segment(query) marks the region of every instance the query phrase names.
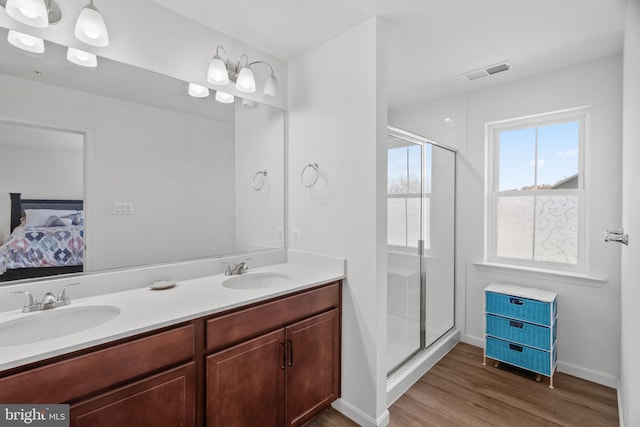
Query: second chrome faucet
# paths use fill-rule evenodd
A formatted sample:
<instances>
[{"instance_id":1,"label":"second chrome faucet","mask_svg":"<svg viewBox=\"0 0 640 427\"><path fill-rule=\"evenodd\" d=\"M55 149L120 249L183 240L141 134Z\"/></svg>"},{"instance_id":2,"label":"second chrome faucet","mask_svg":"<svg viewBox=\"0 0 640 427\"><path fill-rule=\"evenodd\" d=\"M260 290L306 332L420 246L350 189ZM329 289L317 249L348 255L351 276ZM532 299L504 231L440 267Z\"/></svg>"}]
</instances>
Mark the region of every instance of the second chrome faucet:
<instances>
[{"instance_id":1,"label":"second chrome faucet","mask_svg":"<svg viewBox=\"0 0 640 427\"><path fill-rule=\"evenodd\" d=\"M221 262L226 265L225 272L225 276L229 276L242 274L247 272L249 269L249 267L247 263L250 259L251 258L248 258L243 261L233 266L232 265L232 264L225 262Z\"/></svg>"},{"instance_id":2,"label":"second chrome faucet","mask_svg":"<svg viewBox=\"0 0 640 427\"><path fill-rule=\"evenodd\" d=\"M22 310L23 313L49 309L70 304L70 300L67 293L68 287L78 285L78 283L73 283L65 286L60 290L57 297L50 292L47 292L44 296L41 302L37 302L34 296L28 291L23 291L11 292L11 294L24 294L26 297Z\"/></svg>"}]
</instances>

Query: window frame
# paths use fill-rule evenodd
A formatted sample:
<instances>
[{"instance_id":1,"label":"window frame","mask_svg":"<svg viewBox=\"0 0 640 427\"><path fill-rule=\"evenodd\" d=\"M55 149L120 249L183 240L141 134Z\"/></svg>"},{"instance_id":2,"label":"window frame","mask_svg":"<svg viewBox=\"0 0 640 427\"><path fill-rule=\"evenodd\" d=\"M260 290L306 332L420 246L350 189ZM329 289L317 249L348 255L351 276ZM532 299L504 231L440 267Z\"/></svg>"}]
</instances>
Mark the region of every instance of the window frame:
<instances>
[{"instance_id":1,"label":"window frame","mask_svg":"<svg viewBox=\"0 0 640 427\"><path fill-rule=\"evenodd\" d=\"M586 272L589 264L588 256L589 252L588 220L586 206L587 202L588 176L587 164L589 141L590 107L584 106L570 109L493 122L485 123L485 152L486 156L485 191L485 262L564 271ZM498 221L497 214L498 201L500 197L564 195L563 194L577 195L578 201L577 264L497 256L497 250ZM499 134L503 131L545 126L569 122L577 121L579 125L578 152L578 189L515 190L499 191L499 160L500 156L499 143ZM534 221L533 235L535 243L535 223Z\"/></svg>"}]
</instances>

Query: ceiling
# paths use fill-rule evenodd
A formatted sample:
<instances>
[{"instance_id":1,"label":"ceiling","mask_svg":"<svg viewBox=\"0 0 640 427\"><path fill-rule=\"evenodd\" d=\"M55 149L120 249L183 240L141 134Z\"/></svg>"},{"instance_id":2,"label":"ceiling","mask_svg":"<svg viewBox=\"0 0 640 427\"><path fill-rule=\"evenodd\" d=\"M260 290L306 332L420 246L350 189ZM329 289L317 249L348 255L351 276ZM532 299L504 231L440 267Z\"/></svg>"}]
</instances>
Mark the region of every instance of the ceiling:
<instances>
[{"instance_id":1,"label":"ceiling","mask_svg":"<svg viewBox=\"0 0 640 427\"><path fill-rule=\"evenodd\" d=\"M229 0L151 0L158 4L228 35L282 60L288 61L365 21L377 15L388 25L388 75L389 105L392 109L449 94L474 90L494 84L618 54L622 51L626 0L336 0ZM510 61L511 71L469 82L460 74L502 61Z\"/></svg>"}]
</instances>

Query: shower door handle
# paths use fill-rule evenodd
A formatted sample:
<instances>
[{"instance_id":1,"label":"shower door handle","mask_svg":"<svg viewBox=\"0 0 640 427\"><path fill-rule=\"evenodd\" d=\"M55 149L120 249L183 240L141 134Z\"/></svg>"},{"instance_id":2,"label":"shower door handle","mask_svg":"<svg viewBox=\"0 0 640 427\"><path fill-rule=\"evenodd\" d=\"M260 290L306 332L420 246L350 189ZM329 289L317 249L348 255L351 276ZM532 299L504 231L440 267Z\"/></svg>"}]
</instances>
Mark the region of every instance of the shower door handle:
<instances>
[{"instance_id":1,"label":"shower door handle","mask_svg":"<svg viewBox=\"0 0 640 427\"><path fill-rule=\"evenodd\" d=\"M424 240L420 239L418 241L418 256L423 256L424 252Z\"/></svg>"}]
</instances>

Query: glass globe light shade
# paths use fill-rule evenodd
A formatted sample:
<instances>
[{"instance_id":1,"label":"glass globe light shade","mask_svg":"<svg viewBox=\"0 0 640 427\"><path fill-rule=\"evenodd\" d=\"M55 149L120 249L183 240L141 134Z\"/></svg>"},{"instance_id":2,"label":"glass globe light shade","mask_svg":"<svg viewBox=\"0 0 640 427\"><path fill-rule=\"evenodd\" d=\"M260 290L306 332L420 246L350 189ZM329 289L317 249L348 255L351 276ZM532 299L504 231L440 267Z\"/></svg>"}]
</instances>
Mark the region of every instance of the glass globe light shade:
<instances>
[{"instance_id":1,"label":"glass globe light shade","mask_svg":"<svg viewBox=\"0 0 640 427\"><path fill-rule=\"evenodd\" d=\"M244 66L240 71L237 78L236 85L236 89L241 92L248 93L254 93L256 90L256 85L254 75L252 70L248 66Z\"/></svg>"},{"instance_id":2,"label":"glass globe light shade","mask_svg":"<svg viewBox=\"0 0 640 427\"><path fill-rule=\"evenodd\" d=\"M76 22L74 34L76 38L85 43L97 47L106 47L109 43L109 37L105 22L99 11L91 4L84 7L80 13Z\"/></svg>"},{"instance_id":3,"label":"glass globe light shade","mask_svg":"<svg viewBox=\"0 0 640 427\"><path fill-rule=\"evenodd\" d=\"M9 43L16 47L29 52L36 53L43 53L45 50L44 46L44 42L42 39L23 33L13 30L9 30L7 39Z\"/></svg>"},{"instance_id":4,"label":"glass globe light shade","mask_svg":"<svg viewBox=\"0 0 640 427\"><path fill-rule=\"evenodd\" d=\"M45 28L49 26L48 12L45 0L7 0L5 8L8 15L19 22L37 28Z\"/></svg>"},{"instance_id":5,"label":"glass globe light shade","mask_svg":"<svg viewBox=\"0 0 640 427\"><path fill-rule=\"evenodd\" d=\"M224 61L216 54L212 59L210 63L207 75L207 81L212 84L217 85L225 85L229 83L228 73L226 65Z\"/></svg>"},{"instance_id":6,"label":"glass globe light shade","mask_svg":"<svg viewBox=\"0 0 640 427\"><path fill-rule=\"evenodd\" d=\"M77 65L85 67L97 67L97 58L95 54L69 47L67 53L67 59L71 62Z\"/></svg>"},{"instance_id":7,"label":"glass globe light shade","mask_svg":"<svg viewBox=\"0 0 640 427\"><path fill-rule=\"evenodd\" d=\"M234 96L228 93L220 91L216 91L215 99L219 102L228 104L233 103L235 99Z\"/></svg>"}]
</instances>

